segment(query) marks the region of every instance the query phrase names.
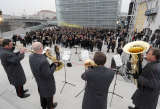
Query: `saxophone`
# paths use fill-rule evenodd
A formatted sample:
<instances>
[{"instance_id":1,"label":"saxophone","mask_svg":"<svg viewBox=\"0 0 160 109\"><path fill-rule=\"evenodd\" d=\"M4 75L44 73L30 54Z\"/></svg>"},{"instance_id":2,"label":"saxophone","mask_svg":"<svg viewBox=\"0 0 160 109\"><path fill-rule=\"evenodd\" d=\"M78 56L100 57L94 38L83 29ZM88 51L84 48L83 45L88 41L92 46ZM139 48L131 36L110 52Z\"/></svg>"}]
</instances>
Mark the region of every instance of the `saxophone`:
<instances>
[{"instance_id":1,"label":"saxophone","mask_svg":"<svg viewBox=\"0 0 160 109\"><path fill-rule=\"evenodd\" d=\"M57 71L61 70L64 66L64 64L56 59L56 57L51 55L50 51L48 50L46 50L45 55L54 63L58 63L60 65L57 66L55 71Z\"/></svg>"}]
</instances>

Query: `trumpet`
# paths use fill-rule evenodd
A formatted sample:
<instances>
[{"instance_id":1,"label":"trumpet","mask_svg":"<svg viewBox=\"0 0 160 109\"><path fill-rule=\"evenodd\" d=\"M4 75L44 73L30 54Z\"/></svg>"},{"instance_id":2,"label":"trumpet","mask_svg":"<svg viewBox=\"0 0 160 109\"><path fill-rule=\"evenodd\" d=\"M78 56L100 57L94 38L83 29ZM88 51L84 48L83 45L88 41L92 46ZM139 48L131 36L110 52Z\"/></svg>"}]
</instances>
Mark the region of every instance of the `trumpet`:
<instances>
[{"instance_id":1,"label":"trumpet","mask_svg":"<svg viewBox=\"0 0 160 109\"><path fill-rule=\"evenodd\" d=\"M16 45L12 46L19 50L24 49L25 49L26 52L36 53L34 51L24 47L22 44L18 44L20 45Z\"/></svg>"},{"instance_id":2,"label":"trumpet","mask_svg":"<svg viewBox=\"0 0 160 109\"><path fill-rule=\"evenodd\" d=\"M52 56L48 48L47 50L46 48L45 52L44 52L47 57L54 63L58 63L58 68L57 66L55 71L58 71L62 69L64 65L64 64L56 59L56 57ZM28 49L24 47L22 47L24 46L20 44L20 45L13 46L18 49L19 49L19 50L23 48L24 50L25 48L26 52L36 53L35 52L35 51Z\"/></svg>"}]
</instances>

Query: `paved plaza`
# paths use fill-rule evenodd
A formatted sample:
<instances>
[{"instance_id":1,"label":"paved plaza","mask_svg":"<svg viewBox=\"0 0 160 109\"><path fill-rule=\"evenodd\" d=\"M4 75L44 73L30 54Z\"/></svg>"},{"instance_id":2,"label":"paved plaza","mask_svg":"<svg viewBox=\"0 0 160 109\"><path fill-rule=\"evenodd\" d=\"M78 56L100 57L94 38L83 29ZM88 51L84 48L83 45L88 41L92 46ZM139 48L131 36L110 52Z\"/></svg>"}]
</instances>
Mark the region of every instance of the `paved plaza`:
<instances>
[{"instance_id":1,"label":"paved plaza","mask_svg":"<svg viewBox=\"0 0 160 109\"><path fill-rule=\"evenodd\" d=\"M56 109L81 109L82 102L84 91L77 97L74 97L82 90L83 90L85 83L81 78L81 74L85 71L85 68L82 60L81 62L79 58L80 48L78 48L78 54L75 54L75 48L71 49L68 49L61 47L62 52L66 50L71 50L72 56L71 54L71 59L72 67L66 67L67 81L76 85L75 87L69 84L66 84L61 94L60 93L61 90L64 83L61 81L64 81L65 73L64 68L59 71L55 72L54 75L55 77L57 90L54 99L54 101L58 102L58 107L57 105ZM31 96L27 98L23 99L18 98L15 91L14 87L9 84L6 74L4 70L0 64L0 78L1 76L0 83L0 109L41 109L39 96L36 83L31 72L29 64L29 57L30 53L26 53L25 58L21 62L25 72L27 78L27 82L24 87L28 89ZM130 82L126 82L122 76L118 75L118 79L117 81L115 93L116 93L123 97L123 99L115 95L113 95L112 103L111 100L112 93L109 93L108 102L108 109L128 109L129 105L133 106L131 98L132 95L136 89L136 85ZM106 66L109 67L111 62L111 59L114 54L112 53L107 53L107 60ZM109 90L111 92L113 91L114 81L115 83L114 79ZM103 52L105 52L106 54L106 47L103 46ZM93 57L94 53L89 53L91 58ZM156 109L160 109L160 103L159 101L159 105ZM52 48L52 52L53 50L53 46ZM124 54L123 57L125 57Z\"/></svg>"}]
</instances>

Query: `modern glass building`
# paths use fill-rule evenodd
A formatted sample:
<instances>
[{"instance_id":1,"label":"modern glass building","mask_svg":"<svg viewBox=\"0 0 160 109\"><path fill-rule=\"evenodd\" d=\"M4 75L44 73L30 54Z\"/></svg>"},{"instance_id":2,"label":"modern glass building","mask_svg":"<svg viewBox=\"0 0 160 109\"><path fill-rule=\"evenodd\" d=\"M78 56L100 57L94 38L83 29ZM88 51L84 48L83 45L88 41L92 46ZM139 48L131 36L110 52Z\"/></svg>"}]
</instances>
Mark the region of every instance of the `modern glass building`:
<instances>
[{"instance_id":1,"label":"modern glass building","mask_svg":"<svg viewBox=\"0 0 160 109\"><path fill-rule=\"evenodd\" d=\"M117 17L120 11L120 8L121 0L56 0L56 11L57 15L58 25L62 25L77 27L81 26L82 27L100 27L113 29L117 27L116 26Z\"/></svg>"}]
</instances>

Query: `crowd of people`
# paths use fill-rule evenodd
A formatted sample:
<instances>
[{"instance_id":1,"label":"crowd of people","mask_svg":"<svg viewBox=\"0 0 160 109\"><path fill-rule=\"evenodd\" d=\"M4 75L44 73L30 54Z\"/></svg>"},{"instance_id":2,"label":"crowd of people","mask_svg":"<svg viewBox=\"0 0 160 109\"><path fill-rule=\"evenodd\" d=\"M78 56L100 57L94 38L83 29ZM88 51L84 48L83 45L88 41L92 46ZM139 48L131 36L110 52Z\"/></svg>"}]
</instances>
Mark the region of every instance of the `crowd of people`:
<instances>
[{"instance_id":1,"label":"crowd of people","mask_svg":"<svg viewBox=\"0 0 160 109\"><path fill-rule=\"evenodd\" d=\"M117 38L118 40L119 38L117 46L118 44L117 51L120 47L124 46L125 42L126 42L125 39L127 36L127 34L125 30L121 32L110 30L104 29L86 28L73 28L61 27L55 26L57 27L49 28L48 28L41 30L27 32L25 36L23 37L22 37L18 35L13 35L13 37L12 38L15 45L17 40L21 40L20 41L25 47L32 44L33 41L38 41L42 43L44 47L45 46L50 46L50 47L56 44L61 44L63 47L68 48L66 47L72 48L76 45L80 46L80 47L88 50L92 52L93 52L94 48L97 48L100 52L102 49L102 45L105 44L107 49L106 53L107 52L109 52L111 48L112 52L116 52L115 47L116 49Z\"/></svg>"},{"instance_id":2,"label":"crowd of people","mask_svg":"<svg viewBox=\"0 0 160 109\"><path fill-rule=\"evenodd\" d=\"M51 47L56 44L57 45L61 45L66 48L68 48L66 47L72 48L76 45L77 45L82 48L86 49L92 52L93 52L96 47L100 52L102 49L102 47L104 44L107 49L106 53L107 52L110 52L110 48L112 53L116 52L120 54L122 54L123 51L122 50L123 46L129 41L131 41L142 40L150 43L153 47L158 48L160 48L160 31L158 28L153 34L153 35L150 34L145 32L144 30L138 33L136 32L130 37L132 37L131 40L129 40L130 38L125 29L120 31L116 30L101 29L89 28L77 28L61 27L56 26L48 28L27 32L25 36L23 37L22 37L19 35L13 35L12 39L15 45L17 41L20 41L23 45L25 47L32 44L32 42L37 41L41 42L45 48L45 46L47 46Z\"/></svg>"},{"instance_id":3,"label":"crowd of people","mask_svg":"<svg viewBox=\"0 0 160 109\"><path fill-rule=\"evenodd\" d=\"M146 32L145 28L143 31L139 32L140 33L135 32L132 37L132 41L141 40L148 42L154 47L156 48L160 48L160 29L156 29L152 35L152 30L151 32L150 28L148 32Z\"/></svg>"},{"instance_id":4,"label":"crowd of people","mask_svg":"<svg viewBox=\"0 0 160 109\"><path fill-rule=\"evenodd\" d=\"M33 50L29 57L29 61L30 67L38 87L38 90L42 109L54 109L58 104L53 100L56 90L56 83L53 75L55 70L59 66L58 62L49 63L46 56L43 53L43 48L46 46L50 46L57 44L61 44L62 46L71 48L77 45L92 52L95 46L99 51L95 52L93 60L96 65L97 66L89 68L82 74L81 78L87 83L85 89L82 105L82 109L107 109L107 99L109 87L114 77L115 72L110 68L104 66L107 60L106 54L102 52L102 46L104 41L107 48L108 48L106 52L109 52L110 48L114 53L116 46L116 42L118 42L117 47L117 51L120 55L122 52L122 48L125 44L127 35L126 31L110 31L103 29L83 29L60 27L55 27L42 30L28 32L25 37L22 37L15 35L10 39L6 39L0 38L0 55L1 63L7 75L10 84L14 86L16 90L18 97L23 98L29 97L28 90L24 90L23 86L26 82L26 77L20 61L24 58L25 48L21 48L18 52L14 52L14 47L18 39L24 46L31 45ZM129 107L129 109L156 109L157 104L160 91L160 70L158 66L160 66L160 49L151 47L147 53L146 59L148 63L142 70L141 74L133 77L137 79L138 85L137 89L132 97L135 107ZM59 48L55 45L55 52L57 55L57 60L60 60L60 55ZM155 33L157 41L159 33ZM133 40L137 40L135 37Z\"/></svg>"}]
</instances>

